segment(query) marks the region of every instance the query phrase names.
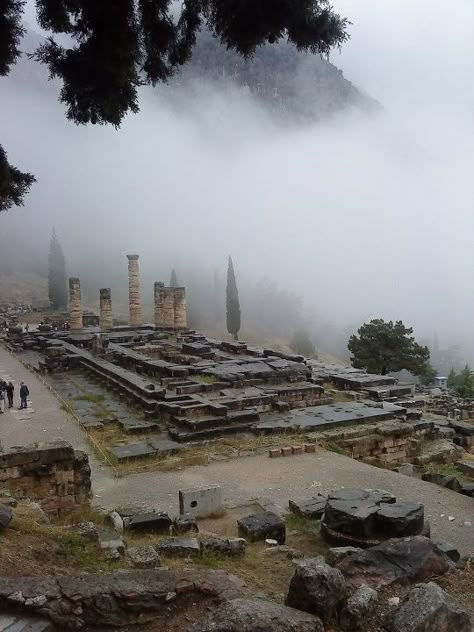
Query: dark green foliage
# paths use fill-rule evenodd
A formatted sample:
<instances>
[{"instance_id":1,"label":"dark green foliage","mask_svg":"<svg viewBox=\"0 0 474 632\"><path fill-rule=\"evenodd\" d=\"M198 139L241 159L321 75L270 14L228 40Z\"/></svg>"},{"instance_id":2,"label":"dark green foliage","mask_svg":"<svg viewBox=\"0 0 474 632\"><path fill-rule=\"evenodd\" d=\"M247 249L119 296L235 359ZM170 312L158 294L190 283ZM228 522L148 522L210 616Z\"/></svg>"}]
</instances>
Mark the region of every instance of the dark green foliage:
<instances>
[{"instance_id":1,"label":"dark green foliage","mask_svg":"<svg viewBox=\"0 0 474 632\"><path fill-rule=\"evenodd\" d=\"M57 238L55 230L53 229L50 243L50 247L48 259L48 294L51 305L53 309L65 309L68 302L67 297L65 261L62 248Z\"/></svg>"},{"instance_id":2,"label":"dark green foliage","mask_svg":"<svg viewBox=\"0 0 474 632\"><path fill-rule=\"evenodd\" d=\"M384 375L390 372L397 372L405 369L416 375L420 375L426 371L430 355L428 347L421 346L417 343L412 335L414 329L405 327L402 321L386 322L381 319L375 319L359 327L358 336L351 335L348 345L348 349L354 355L351 359L353 367L365 369L369 372Z\"/></svg>"},{"instance_id":3,"label":"dark green foliage","mask_svg":"<svg viewBox=\"0 0 474 632\"><path fill-rule=\"evenodd\" d=\"M0 212L5 211L14 206L22 206L24 203L24 198L30 187L36 180L30 173L24 173L15 167L9 164L6 153L0 144Z\"/></svg>"},{"instance_id":4,"label":"dark green foliage","mask_svg":"<svg viewBox=\"0 0 474 632\"><path fill-rule=\"evenodd\" d=\"M21 23L25 2L21 0L0 0L0 76L7 75L11 67L17 60L21 53L18 47L25 30Z\"/></svg>"},{"instance_id":5,"label":"dark green foliage","mask_svg":"<svg viewBox=\"0 0 474 632\"><path fill-rule=\"evenodd\" d=\"M467 363L463 370L458 374L452 369L448 377L448 386L454 390L460 397L467 399L474 398L474 374Z\"/></svg>"},{"instance_id":6,"label":"dark green foliage","mask_svg":"<svg viewBox=\"0 0 474 632\"><path fill-rule=\"evenodd\" d=\"M241 314L239 298L232 259L229 256L228 265L226 295L226 305L227 327L228 332L233 335L234 340L238 340L238 335L241 325Z\"/></svg>"},{"instance_id":7,"label":"dark green foliage","mask_svg":"<svg viewBox=\"0 0 474 632\"><path fill-rule=\"evenodd\" d=\"M307 331L303 329L299 329L294 332L290 344L291 349L296 353L307 357L311 357L315 355L315 347Z\"/></svg>"},{"instance_id":8,"label":"dark green foliage","mask_svg":"<svg viewBox=\"0 0 474 632\"><path fill-rule=\"evenodd\" d=\"M60 99L66 106L68 117L78 123L109 123L118 126L126 114L138 110L137 87L143 83L152 84L167 80L179 66L189 61L199 29L204 26L226 46L245 56L251 55L257 47L268 42L273 43L284 38L301 50L327 55L333 47L339 46L348 39L347 29L348 21L335 13L327 0L188 0L183 0L177 11L171 0L36 0L38 21L41 27L53 34L67 34L72 42L69 46L50 39L36 51L34 58L47 65L52 77L59 77L63 82ZM9 19L7 30L7 48L0 49L0 66L6 69L16 60L18 39L23 32L20 21L22 2L0 0L0 16Z\"/></svg>"},{"instance_id":9,"label":"dark green foliage","mask_svg":"<svg viewBox=\"0 0 474 632\"><path fill-rule=\"evenodd\" d=\"M419 380L421 384L426 385L432 384L434 380L438 374L437 370L432 366L430 362L428 362L424 371L424 372L419 375Z\"/></svg>"},{"instance_id":10,"label":"dark green foliage","mask_svg":"<svg viewBox=\"0 0 474 632\"><path fill-rule=\"evenodd\" d=\"M178 287L178 282L176 273L174 268L173 268L171 273L170 282L170 287Z\"/></svg>"}]
</instances>

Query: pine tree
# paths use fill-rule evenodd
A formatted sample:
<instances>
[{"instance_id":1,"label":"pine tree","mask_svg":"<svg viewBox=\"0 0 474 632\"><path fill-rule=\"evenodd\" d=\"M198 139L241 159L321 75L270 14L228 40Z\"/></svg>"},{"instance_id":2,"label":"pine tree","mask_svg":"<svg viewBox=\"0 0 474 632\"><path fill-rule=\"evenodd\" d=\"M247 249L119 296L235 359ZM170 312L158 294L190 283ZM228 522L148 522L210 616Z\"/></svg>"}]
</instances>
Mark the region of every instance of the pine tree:
<instances>
[{"instance_id":1,"label":"pine tree","mask_svg":"<svg viewBox=\"0 0 474 632\"><path fill-rule=\"evenodd\" d=\"M178 282L176 273L174 268L173 268L171 273L170 282L170 287L178 287Z\"/></svg>"},{"instance_id":2,"label":"pine tree","mask_svg":"<svg viewBox=\"0 0 474 632\"><path fill-rule=\"evenodd\" d=\"M238 340L238 335L241 325L241 314L239 298L232 259L229 256L228 263L226 297L226 305L227 327L228 332L233 336L234 340Z\"/></svg>"},{"instance_id":3,"label":"pine tree","mask_svg":"<svg viewBox=\"0 0 474 632\"><path fill-rule=\"evenodd\" d=\"M53 228L48 259L48 292L49 298L52 308L57 309L65 309L67 305L66 272L65 267L65 261L62 248L59 242L54 228Z\"/></svg>"}]
</instances>

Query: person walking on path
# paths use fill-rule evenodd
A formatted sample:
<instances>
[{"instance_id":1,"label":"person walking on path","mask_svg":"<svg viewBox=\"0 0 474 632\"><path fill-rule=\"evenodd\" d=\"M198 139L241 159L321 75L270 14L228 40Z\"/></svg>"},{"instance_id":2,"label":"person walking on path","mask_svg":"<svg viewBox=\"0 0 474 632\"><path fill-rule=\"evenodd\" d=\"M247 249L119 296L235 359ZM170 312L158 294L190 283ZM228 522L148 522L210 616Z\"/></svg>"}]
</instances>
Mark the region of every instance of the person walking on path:
<instances>
[{"instance_id":1,"label":"person walking on path","mask_svg":"<svg viewBox=\"0 0 474 632\"><path fill-rule=\"evenodd\" d=\"M8 400L8 407L11 408L13 407L14 395L14 387L13 382L9 381L6 388L6 392Z\"/></svg>"},{"instance_id":2,"label":"person walking on path","mask_svg":"<svg viewBox=\"0 0 474 632\"><path fill-rule=\"evenodd\" d=\"M20 409L26 409L27 407L27 398L29 395L29 390L25 383L21 382L20 390L19 395L20 393Z\"/></svg>"},{"instance_id":3,"label":"person walking on path","mask_svg":"<svg viewBox=\"0 0 474 632\"><path fill-rule=\"evenodd\" d=\"M5 403L5 395L4 384L0 383L0 414L3 413L4 413Z\"/></svg>"}]
</instances>

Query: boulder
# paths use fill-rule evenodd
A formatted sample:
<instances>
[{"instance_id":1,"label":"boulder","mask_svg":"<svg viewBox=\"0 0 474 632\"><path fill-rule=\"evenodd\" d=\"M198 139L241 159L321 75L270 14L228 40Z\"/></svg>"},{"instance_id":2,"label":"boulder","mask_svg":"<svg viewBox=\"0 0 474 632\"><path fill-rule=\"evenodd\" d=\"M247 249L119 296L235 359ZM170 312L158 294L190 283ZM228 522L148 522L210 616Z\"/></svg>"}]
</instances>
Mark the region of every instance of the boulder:
<instances>
[{"instance_id":1,"label":"boulder","mask_svg":"<svg viewBox=\"0 0 474 632\"><path fill-rule=\"evenodd\" d=\"M378 600L378 596L377 591L364 584L351 595L347 601L346 605L342 609L340 613L339 622L340 627L343 631L350 632L365 632L367 628L367 620L373 616Z\"/></svg>"},{"instance_id":2,"label":"boulder","mask_svg":"<svg viewBox=\"0 0 474 632\"><path fill-rule=\"evenodd\" d=\"M450 489L456 492L460 492L462 487L459 481L455 476L449 475L444 475L437 473L424 473L422 476L422 480L433 483L440 486Z\"/></svg>"},{"instance_id":3,"label":"boulder","mask_svg":"<svg viewBox=\"0 0 474 632\"><path fill-rule=\"evenodd\" d=\"M435 541L436 546L454 562L457 563L461 558L460 552L451 544L437 541Z\"/></svg>"},{"instance_id":4,"label":"boulder","mask_svg":"<svg viewBox=\"0 0 474 632\"><path fill-rule=\"evenodd\" d=\"M283 555L290 559L300 559L304 557L303 553L289 546L285 545L278 545L265 548L264 553L267 555L274 556Z\"/></svg>"},{"instance_id":5,"label":"boulder","mask_svg":"<svg viewBox=\"0 0 474 632\"><path fill-rule=\"evenodd\" d=\"M160 566L161 562L160 556L152 545L146 545L144 546L128 548L127 555L135 568L155 568Z\"/></svg>"},{"instance_id":6,"label":"boulder","mask_svg":"<svg viewBox=\"0 0 474 632\"><path fill-rule=\"evenodd\" d=\"M177 534L181 534L191 532L199 532L199 528L196 519L191 513L186 513L175 518L173 522L174 527Z\"/></svg>"},{"instance_id":7,"label":"boulder","mask_svg":"<svg viewBox=\"0 0 474 632\"><path fill-rule=\"evenodd\" d=\"M324 496L319 496L312 498L301 498L289 501L289 508L292 513L310 519L320 519L324 512L327 500Z\"/></svg>"},{"instance_id":8,"label":"boulder","mask_svg":"<svg viewBox=\"0 0 474 632\"><path fill-rule=\"evenodd\" d=\"M10 523L12 519L12 512L11 508L5 505L0 505L0 530L6 528Z\"/></svg>"},{"instance_id":9,"label":"boulder","mask_svg":"<svg viewBox=\"0 0 474 632\"><path fill-rule=\"evenodd\" d=\"M352 488L341 488L332 492L328 494L328 500L352 501L367 500L369 497L369 493L366 489Z\"/></svg>"},{"instance_id":10,"label":"boulder","mask_svg":"<svg viewBox=\"0 0 474 632\"><path fill-rule=\"evenodd\" d=\"M256 599L235 599L221 605L213 611L206 623L200 623L192 625L188 628L188 632L324 632L324 627L318 617L272 602Z\"/></svg>"},{"instance_id":11,"label":"boulder","mask_svg":"<svg viewBox=\"0 0 474 632\"><path fill-rule=\"evenodd\" d=\"M171 556L184 557L199 556L200 552L200 546L198 540L194 538L184 539L186 538L167 538L162 540L161 540L157 547L160 553L161 553L165 556Z\"/></svg>"},{"instance_id":12,"label":"boulder","mask_svg":"<svg viewBox=\"0 0 474 632\"><path fill-rule=\"evenodd\" d=\"M461 489L461 493L464 495L474 498L474 483L472 484L464 484Z\"/></svg>"},{"instance_id":13,"label":"boulder","mask_svg":"<svg viewBox=\"0 0 474 632\"><path fill-rule=\"evenodd\" d=\"M390 632L471 632L472 628L468 614L454 603L450 597L434 582L417 585L410 592L397 610L390 615L385 627Z\"/></svg>"},{"instance_id":14,"label":"boulder","mask_svg":"<svg viewBox=\"0 0 474 632\"><path fill-rule=\"evenodd\" d=\"M450 559L428 538L421 536L415 536L404 538L390 539L383 543L369 548L357 553L349 555L337 564L337 568L342 572L349 587L355 588L365 583L374 588L396 583L405 585L425 580L435 576L443 575L454 566Z\"/></svg>"},{"instance_id":15,"label":"boulder","mask_svg":"<svg viewBox=\"0 0 474 632\"><path fill-rule=\"evenodd\" d=\"M251 541L255 541L269 539L274 539L280 544L284 544L286 539L286 530L284 520L274 512L266 511L249 515L237 521L239 530L239 534Z\"/></svg>"},{"instance_id":16,"label":"boulder","mask_svg":"<svg viewBox=\"0 0 474 632\"><path fill-rule=\"evenodd\" d=\"M206 550L215 552L221 554L233 556L240 556L245 554L246 542L244 538L227 538L214 534L201 534L200 541L201 551Z\"/></svg>"},{"instance_id":17,"label":"boulder","mask_svg":"<svg viewBox=\"0 0 474 632\"><path fill-rule=\"evenodd\" d=\"M88 522L83 522L74 524L68 527L69 530L93 542L99 542L99 533L97 528L94 522L90 521Z\"/></svg>"},{"instance_id":18,"label":"boulder","mask_svg":"<svg viewBox=\"0 0 474 632\"><path fill-rule=\"evenodd\" d=\"M346 596L346 587L343 575L339 570L331 567L325 563L324 558L320 557L312 559L305 559L295 562L296 566L295 572L291 580L285 605L319 616L325 623L334 619L337 611Z\"/></svg>"},{"instance_id":19,"label":"boulder","mask_svg":"<svg viewBox=\"0 0 474 632\"><path fill-rule=\"evenodd\" d=\"M171 525L173 524L169 515L164 512L150 512L152 513L138 514L134 515L127 519L125 525L128 529L137 531L154 533L169 534Z\"/></svg>"},{"instance_id":20,"label":"boulder","mask_svg":"<svg viewBox=\"0 0 474 632\"><path fill-rule=\"evenodd\" d=\"M457 434L468 436L474 436L474 424L463 421L459 421L451 420L450 424Z\"/></svg>"},{"instance_id":21,"label":"boulder","mask_svg":"<svg viewBox=\"0 0 474 632\"><path fill-rule=\"evenodd\" d=\"M361 552L362 552L363 548L355 547L348 546L346 547L334 547L329 549L326 554L326 561L331 567L336 565L347 556Z\"/></svg>"},{"instance_id":22,"label":"boulder","mask_svg":"<svg viewBox=\"0 0 474 632\"><path fill-rule=\"evenodd\" d=\"M391 537L401 537L420 534L424 526L424 508L422 504L416 503L404 503L399 502L392 504L383 504L377 513L375 521L376 523L376 532Z\"/></svg>"},{"instance_id":23,"label":"boulder","mask_svg":"<svg viewBox=\"0 0 474 632\"><path fill-rule=\"evenodd\" d=\"M106 558L112 560L118 559L125 553L125 546L121 536L112 529L102 527L98 529L99 546L104 552Z\"/></svg>"},{"instance_id":24,"label":"boulder","mask_svg":"<svg viewBox=\"0 0 474 632\"><path fill-rule=\"evenodd\" d=\"M113 511L109 514L108 519L113 529L118 533L123 534L124 528L124 521L121 515L116 511Z\"/></svg>"},{"instance_id":25,"label":"boulder","mask_svg":"<svg viewBox=\"0 0 474 632\"><path fill-rule=\"evenodd\" d=\"M329 498L323 518L323 524L333 530L344 534L359 537L373 537L375 533L375 516L380 508L376 503L368 499L342 500Z\"/></svg>"}]
</instances>

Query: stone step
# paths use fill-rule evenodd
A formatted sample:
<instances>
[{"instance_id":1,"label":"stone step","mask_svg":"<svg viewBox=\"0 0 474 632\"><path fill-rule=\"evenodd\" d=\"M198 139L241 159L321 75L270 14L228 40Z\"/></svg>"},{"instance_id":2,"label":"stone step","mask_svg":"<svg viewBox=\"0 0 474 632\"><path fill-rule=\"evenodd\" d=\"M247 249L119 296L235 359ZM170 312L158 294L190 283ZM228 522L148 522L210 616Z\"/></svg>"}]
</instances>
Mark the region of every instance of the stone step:
<instances>
[{"instance_id":1,"label":"stone step","mask_svg":"<svg viewBox=\"0 0 474 632\"><path fill-rule=\"evenodd\" d=\"M34 617L27 617L16 614L0 614L0 632L53 632L55 629L52 624L47 620Z\"/></svg>"}]
</instances>

